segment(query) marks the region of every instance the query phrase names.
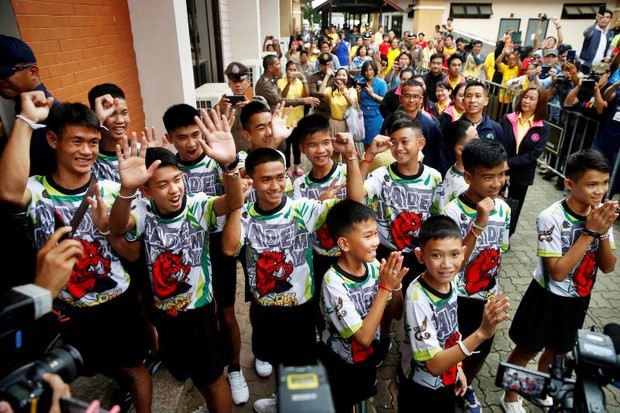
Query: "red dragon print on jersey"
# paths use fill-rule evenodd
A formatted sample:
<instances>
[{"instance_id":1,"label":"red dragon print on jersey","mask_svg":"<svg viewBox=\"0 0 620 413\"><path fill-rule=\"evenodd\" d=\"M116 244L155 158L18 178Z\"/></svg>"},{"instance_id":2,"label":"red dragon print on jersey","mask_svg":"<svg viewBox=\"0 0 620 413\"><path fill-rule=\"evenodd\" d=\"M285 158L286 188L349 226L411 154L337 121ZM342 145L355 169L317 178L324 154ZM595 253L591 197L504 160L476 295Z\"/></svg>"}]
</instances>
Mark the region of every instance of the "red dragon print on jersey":
<instances>
[{"instance_id":1,"label":"red dragon print on jersey","mask_svg":"<svg viewBox=\"0 0 620 413\"><path fill-rule=\"evenodd\" d=\"M264 296L272 292L280 293L288 290L293 286L286 280L293 271L293 264L285 262L284 252L280 251L264 251L258 257L256 265L256 287L260 295Z\"/></svg>"},{"instance_id":2,"label":"red dragon print on jersey","mask_svg":"<svg viewBox=\"0 0 620 413\"><path fill-rule=\"evenodd\" d=\"M472 295L482 291L487 291L491 289L495 286L500 264L500 253L498 249L487 248L481 252L476 258L467 265L464 273L465 289L468 295Z\"/></svg>"},{"instance_id":3,"label":"red dragon print on jersey","mask_svg":"<svg viewBox=\"0 0 620 413\"><path fill-rule=\"evenodd\" d=\"M596 266L595 253L592 251L587 251L579 266L575 271L572 278L576 288L577 294L581 297L587 297L590 293L595 282Z\"/></svg>"},{"instance_id":4,"label":"red dragon print on jersey","mask_svg":"<svg viewBox=\"0 0 620 413\"><path fill-rule=\"evenodd\" d=\"M78 300L88 293L93 291L99 293L106 291L115 287L118 283L110 277L110 260L103 257L100 250L100 244L98 240L91 242L80 239L84 251L83 256L74 267L70 278L67 284L67 289L73 298Z\"/></svg>"},{"instance_id":5,"label":"red dragon print on jersey","mask_svg":"<svg viewBox=\"0 0 620 413\"><path fill-rule=\"evenodd\" d=\"M319 244L324 250L328 251L332 249L335 245L335 241L333 239L330 235L326 225L323 225L316 233L316 238Z\"/></svg>"},{"instance_id":6,"label":"red dragon print on jersey","mask_svg":"<svg viewBox=\"0 0 620 413\"><path fill-rule=\"evenodd\" d=\"M453 365L446 370L441 374L441 379L444 386L448 386L453 384L456 382L457 372L457 366ZM448 339L445 344L444 349L446 350L456 345L459 340L460 336L459 332L454 332Z\"/></svg>"},{"instance_id":7,"label":"red dragon print on jersey","mask_svg":"<svg viewBox=\"0 0 620 413\"><path fill-rule=\"evenodd\" d=\"M152 269L152 275L154 295L161 300L187 292L192 287L188 282L191 266L189 265L184 265L180 254L175 254L169 251L163 251L157 258L153 264Z\"/></svg>"},{"instance_id":8,"label":"red dragon print on jersey","mask_svg":"<svg viewBox=\"0 0 620 413\"><path fill-rule=\"evenodd\" d=\"M417 238L417 232L420 228L422 220L420 215L410 211L404 211L399 214L391 225L390 231L395 245L398 250L402 250L413 245L414 242Z\"/></svg>"}]
</instances>

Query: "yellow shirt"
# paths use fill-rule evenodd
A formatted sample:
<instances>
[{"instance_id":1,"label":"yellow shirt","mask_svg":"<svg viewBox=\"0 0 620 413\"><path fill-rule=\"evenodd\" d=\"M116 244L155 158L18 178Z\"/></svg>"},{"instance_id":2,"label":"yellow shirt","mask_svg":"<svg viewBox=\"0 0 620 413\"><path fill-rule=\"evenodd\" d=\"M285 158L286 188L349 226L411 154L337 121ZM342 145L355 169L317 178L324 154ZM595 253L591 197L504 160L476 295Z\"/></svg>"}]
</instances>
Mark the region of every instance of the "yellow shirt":
<instances>
[{"instance_id":1,"label":"yellow shirt","mask_svg":"<svg viewBox=\"0 0 620 413\"><path fill-rule=\"evenodd\" d=\"M392 49L391 47L388 49L387 58L388 63L383 75L387 75L391 69L396 59L400 56L401 52L400 49Z\"/></svg>"},{"instance_id":2,"label":"yellow shirt","mask_svg":"<svg viewBox=\"0 0 620 413\"><path fill-rule=\"evenodd\" d=\"M494 53L489 53L486 58L484 64L486 68L486 72L487 80L491 81L493 78L495 71L495 58Z\"/></svg>"},{"instance_id":3,"label":"yellow shirt","mask_svg":"<svg viewBox=\"0 0 620 413\"><path fill-rule=\"evenodd\" d=\"M283 98L294 99L303 97L303 84L299 79L295 79L293 83L290 85L287 96L282 96ZM297 124L297 122L303 118L304 114L304 105L299 105L292 108L287 120L287 127L291 127L293 123ZM277 80L277 85L280 91L283 91L287 84L287 78L282 78Z\"/></svg>"},{"instance_id":4,"label":"yellow shirt","mask_svg":"<svg viewBox=\"0 0 620 413\"><path fill-rule=\"evenodd\" d=\"M516 138L516 153L518 154L521 142L527 133L529 129L533 126L534 119L534 115L530 116L527 120L522 118L522 113L519 113L517 120L517 129L518 135Z\"/></svg>"},{"instance_id":5,"label":"yellow shirt","mask_svg":"<svg viewBox=\"0 0 620 413\"><path fill-rule=\"evenodd\" d=\"M329 103L331 113L331 117L336 120L344 120L344 113L350 106L344 94L343 94L337 89L332 96L332 87L326 87L324 94ZM352 88L345 91L354 102L357 100L357 93L355 89Z\"/></svg>"},{"instance_id":6,"label":"yellow shirt","mask_svg":"<svg viewBox=\"0 0 620 413\"><path fill-rule=\"evenodd\" d=\"M352 46L349 55L351 59L356 55L358 47L359 46L356 45Z\"/></svg>"},{"instance_id":7,"label":"yellow shirt","mask_svg":"<svg viewBox=\"0 0 620 413\"><path fill-rule=\"evenodd\" d=\"M442 53L446 59L457 52L457 51L456 47L450 48L444 46L442 52Z\"/></svg>"},{"instance_id":8,"label":"yellow shirt","mask_svg":"<svg viewBox=\"0 0 620 413\"><path fill-rule=\"evenodd\" d=\"M445 103L442 104L442 103L438 101L436 104L439 114L442 114L449 105L452 102L448 99Z\"/></svg>"},{"instance_id":9,"label":"yellow shirt","mask_svg":"<svg viewBox=\"0 0 620 413\"><path fill-rule=\"evenodd\" d=\"M508 81L519 76L519 68L516 64L512 69L507 64L501 63L497 66L499 72L503 74L501 84L506 85ZM515 95L514 91L507 91L504 89L500 89L499 100L502 103L510 103Z\"/></svg>"}]
</instances>

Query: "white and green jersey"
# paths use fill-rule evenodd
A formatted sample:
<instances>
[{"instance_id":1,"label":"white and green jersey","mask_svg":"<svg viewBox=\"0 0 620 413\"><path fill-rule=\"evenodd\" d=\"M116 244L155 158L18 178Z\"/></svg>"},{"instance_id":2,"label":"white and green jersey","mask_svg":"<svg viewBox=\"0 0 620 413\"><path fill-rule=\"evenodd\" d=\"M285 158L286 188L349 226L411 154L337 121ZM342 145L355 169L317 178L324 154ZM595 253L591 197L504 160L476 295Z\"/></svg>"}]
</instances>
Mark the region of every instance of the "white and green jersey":
<instances>
[{"instance_id":1,"label":"white and green jersey","mask_svg":"<svg viewBox=\"0 0 620 413\"><path fill-rule=\"evenodd\" d=\"M464 174L453 166L446 172L442 185L442 192L440 202L440 207L442 211L448 203L455 199L469 187L464 178Z\"/></svg>"},{"instance_id":2,"label":"white and green jersey","mask_svg":"<svg viewBox=\"0 0 620 413\"><path fill-rule=\"evenodd\" d=\"M456 363L439 376L432 375L426 367L426 362L434 358L438 353L455 345L461 338L458 327L456 286L453 280L450 284L450 292L443 294L428 286L420 276L413 281L407 289L405 296L405 313L404 326L405 332L401 347L401 367L405 377L422 386L432 389L437 389L454 384L456 380L457 370Z\"/></svg>"},{"instance_id":3,"label":"white and green jersey","mask_svg":"<svg viewBox=\"0 0 620 413\"><path fill-rule=\"evenodd\" d=\"M441 174L434 169L421 163L419 165L419 172L414 176L405 176L399 173L396 168L396 162L388 166L381 167L370 173L364 183L364 187L367 192L368 205L376 212L378 228L381 244L388 248L406 253L413 251L418 245L418 233L422 222L432 214L439 214L439 192L441 181Z\"/></svg>"},{"instance_id":4,"label":"white and green jersey","mask_svg":"<svg viewBox=\"0 0 620 413\"><path fill-rule=\"evenodd\" d=\"M336 186L346 183L347 170L344 164L334 162L331 171L323 178L319 179L312 177L312 170L293 182L293 198L299 198L317 199L325 192L335 178L336 182ZM322 255L336 256L341 252L329 233L325 224L315 233L314 251ZM343 187L335 197L341 200L346 199L346 187Z\"/></svg>"},{"instance_id":5,"label":"white and green jersey","mask_svg":"<svg viewBox=\"0 0 620 413\"><path fill-rule=\"evenodd\" d=\"M204 153L193 162L184 162L177 157L177 164L179 169L182 173L183 180L186 193L203 193L209 196L220 196L224 194L222 171L218 163ZM217 228L213 232L221 232L226 221L226 216L217 217Z\"/></svg>"},{"instance_id":6,"label":"white and green jersey","mask_svg":"<svg viewBox=\"0 0 620 413\"><path fill-rule=\"evenodd\" d=\"M211 269L208 234L217 225L214 203L217 197L211 197L203 193L185 195L183 207L178 213L161 215L153 203L143 199L134 199L131 212L136 222L136 236L143 240L156 307L172 316L179 312L201 307L210 303L213 296L212 290Z\"/></svg>"},{"instance_id":7,"label":"white and green jersey","mask_svg":"<svg viewBox=\"0 0 620 413\"><path fill-rule=\"evenodd\" d=\"M501 259L501 254L509 250L510 208L501 198L494 199L495 209L490 213L487 226L476 240L475 246L463 271L459 272L456 277L459 296L483 300L487 299L491 294L496 295L499 291L499 278ZM467 198L465 194L461 194L444 208L443 214L453 219L458 225L463 238L468 234L477 216L477 205Z\"/></svg>"},{"instance_id":8,"label":"white and green jersey","mask_svg":"<svg viewBox=\"0 0 620 413\"><path fill-rule=\"evenodd\" d=\"M314 296L315 289L313 272L312 255L313 232L317 231L324 223L328 211L335 204L336 200L319 201L306 199L294 199L283 197L281 205L272 211L264 211L255 203L245 204L241 213L241 243L246 245L246 259L250 289L257 303L264 306L294 306L306 303Z\"/></svg>"},{"instance_id":9,"label":"white and green jersey","mask_svg":"<svg viewBox=\"0 0 620 413\"><path fill-rule=\"evenodd\" d=\"M364 277L357 277L350 274L337 265L331 266L325 275L321 291L320 309L326 322L320 338L329 348L346 362L350 364L362 362L371 354L368 350L353 340L353 335L362 327L364 319L367 315L377 295L379 283L379 263L376 259L373 263L365 263L366 273ZM375 339L379 339L379 327L375 333Z\"/></svg>"},{"instance_id":10,"label":"white and green jersey","mask_svg":"<svg viewBox=\"0 0 620 413\"><path fill-rule=\"evenodd\" d=\"M240 151L238 154L239 158L239 162L238 167L241 169L245 168L245 161L248 155L248 153L244 151ZM286 179L285 193L288 197L292 194L293 189L293 185L291 179L287 174ZM255 189L252 189L245 200L246 203L252 203L257 201L257 197ZM284 165L286 165L286 157L282 152L278 150L278 153L280 153L284 161Z\"/></svg>"},{"instance_id":11,"label":"white and green jersey","mask_svg":"<svg viewBox=\"0 0 620 413\"><path fill-rule=\"evenodd\" d=\"M538 283L549 291L559 296L568 297L585 297L589 296L596 280L596 275L598 270L597 255L601 240L596 239L592 242L587 251L570 273L563 281L553 281L545 264L545 258L560 258L568 252L581 234L586 222L586 217L577 214L571 210L565 200L554 203L539 215L536 222L538 237L538 243L537 254L539 258L533 277ZM608 232L611 248L615 250L615 245L612 226Z\"/></svg>"},{"instance_id":12,"label":"white and green jersey","mask_svg":"<svg viewBox=\"0 0 620 413\"><path fill-rule=\"evenodd\" d=\"M91 211L88 209L72 238L81 242L85 254L74 267L68 283L59 295L59 299L76 307L88 307L107 302L125 292L129 286L130 278L106 237L100 233L93 221ZM32 197L26 211L32 221L34 229L33 241L35 248L40 249L55 230L54 210L58 211L67 225L71 221L88 190L88 185L74 190L63 189L49 177L34 176L29 178L27 185ZM98 182L104 202L110 209L118 193L120 185L112 181L99 179Z\"/></svg>"},{"instance_id":13,"label":"white and green jersey","mask_svg":"<svg viewBox=\"0 0 620 413\"><path fill-rule=\"evenodd\" d=\"M112 153L104 151L100 149L98 155L92 168L90 172L99 179L106 179L115 182L120 183L120 179L118 161L116 153Z\"/></svg>"}]
</instances>

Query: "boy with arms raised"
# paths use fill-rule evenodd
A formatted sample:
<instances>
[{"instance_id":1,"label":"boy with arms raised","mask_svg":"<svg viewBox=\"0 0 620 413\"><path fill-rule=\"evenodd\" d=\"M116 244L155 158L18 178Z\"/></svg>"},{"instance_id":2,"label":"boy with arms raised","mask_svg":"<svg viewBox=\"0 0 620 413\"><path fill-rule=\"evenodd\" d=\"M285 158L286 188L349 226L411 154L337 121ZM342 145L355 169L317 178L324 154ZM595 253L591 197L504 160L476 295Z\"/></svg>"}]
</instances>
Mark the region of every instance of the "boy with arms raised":
<instances>
[{"instance_id":1,"label":"boy with arms raised","mask_svg":"<svg viewBox=\"0 0 620 413\"><path fill-rule=\"evenodd\" d=\"M208 232L216 228L216 218L242 206L243 199L233 139L226 118L219 118L212 109L210 119L203 110L204 125L197 116L195 121L206 140L199 139L199 144L206 155L220 163L224 171L223 182L226 194L214 197L201 193L186 193L176 157L168 150L161 148L150 148L137 154L137 143L133 141L130 148L125 139L122 152L119 144L116 149L122 186L110 214L110 230L117 235L132 231L143 241L152 284L156 311L153 318L158 329L162 358L175 370L187 373L206 401L210 412L231 412L231 393L223 373L218 340L218 329L212 290ZM135 198L138 188L147 199Z\"/></svg>"},{"instance_id":2,"label":"boy with arms raised","mask_svg":"<svg viewBox=\"0 0 620 413\"><path fill-rule=\"evenodd\" d=\"M313 233L323 225L328 211L338 200L332 199L320 201L301 198L293 199L285 197L286 175L284 159L277 150L267 148L262 148L251 151L246 160L246 171L252 179L257 198L256 202L246 203L242 209L229 215L223 232L222 247L226 255L238 255L241 245L246 244L246 256L250 289L254 297L250 307L250 317L253 329L252 348L256 358L270 363L305 364L316 359L313 299L316 287L311 260ZM352 137L348 134L338 134L333 140L334 149L345 155L348 169L347 198L362 201L362 187L357 155ZM258 413L275 411L276 404L275 398L259 399L253 406Z\"/></svg>"},{"instance_id":3,"label":"boy with arms raised","mask_svg":"<svg viewBox=\"0 0 620 413\"><path fill-rule=\"evenodd\" d=\"M565 354L574 347L577 330L582 328L598 269L606 273L613 272L616 262L613 224L618 217L618 201L607 201L601 204L609 187L610 166L605 157L595 150L588 149L571 155L567 161L565 185L570 192L567 198L552 204L537 217L538 245L537 253L539 260L531 282L517 310L509 334L516 345L507 362L524 367L544 348L538 363L538 371L547 372L556 354ZM525 413L520 397L515 392L507 391L500 400L500 406L508 413Z\"/></svg>"},{"instance_id":4,"label":"boy with arms raised","mask_svg":"<svg viewBox=\"0 0 620 413\"><path fill-rule=\"evenodd\" d=\"M188 104L176 104L167 109L163 117L167 140L172 143L177 151L177 166L182 173L184 186L188 194L203 193L209 196L220 196L224 194L222 169L217 161L209 157L202 147L203 133L194 119L201 114L198 110ZM230 384L233 402L238 405L247 402L249 398L249 390L240 365L241 340L239 326L235 315L236 279L232 274L236 274L236 259L223 255L221 249L221 232L225 221L225 217L218 217L218 228L209 233L209 245L214 295L218 308L218 316L224 339L222 348L224 363L229 365L227 377Z\"/></svg>"},{"instance_id":5,"label":"boy with arms raised","mask_svg":"<svg viewBox=\"0 0 620 413\"><path fill-rule=\"evenodd\" d=\"M337 412L351 412L354 405L360 403L376 394L376 357L374 357L373 343L378 342L380 322L384 312L388 309L398 316L402 311L403 302L401 281L408 269L402 267L403 258L400 252L392 252L387 260L378 261L376 257L379 240L374 212L363 204L346 200L335 205L327 215L327 228L340 249L341 254L336 263L326 272L321 292L321 308L326 324L322 332L321 343L319 350L320 356L327 370Z\"/></svg>"},{"instance_id":6,"label":"boy with arms raised","mask_svg":"<svg viewBox=\"0 0 620 413\"><path fill-rule=\"evenodd\" d=\"M467 381L458 365L486 340L494 335L497 325L508 318L508 298L498 294L486 302L479 328L462 340L457 319L457 302L455 277L460 270L467 247L463 245L459 228L453 220L444 216L432 216L423 223L419 233L420 248L415 251L417 257L427 268L408 288L405 295L405 337L401 345L399 412L424 411L455 412L456 397L465 393Z\"/></svg>"},{"instance_id":7,"label":"boy with arms raised","mask_svg":"<svg viewBox=\"0 0 620 413\"><path fill-rule=\"evenodd\" d=\"M500 255L508 250L510 217L510 208L498 195L505 182L505 172L507 168L507 154L500 142L483 139L477 139L464 146L462 156L465 180L470 187L445 207L443 214L453 219L458 225L466 250L464 254L463 267L457 276L458 312L458 320L461 333L466 336L472 334L479 326L484 313L485 303L492 297L499 293L499 275L501 259ZM478 348L478 352L464 360L463 369L467 382L471 384L481 368L492 347L494 336L490 336ZM464 397L464 412L481 412L481 407L471 386L466 389Z\"/></svg>"},{"instance_id":8,"label":"boy with arms raised","mask_svg":"<svg viewBox=\"0 0 620 413\"><path fill-rule=\"evenodd\" d=\"M71 222L84 197L92 193L91 213L86 213L73 234L74 239L79 240L84 249L84 254L74 269L65 289L58 296L64 303L68 321L62 323L61 336L64 343L75 346L81 353L88 373L104 372L118 378L129 387L136 410L140 412L151 412L151 378L142 365L147 346L147 335L136 293L135 283L112 248L108 226L107 205L111 205L119 189L117 183L106 180L97 180L90 173L98 153L100 137L100 124L95 114L86 106L76 103L57 104L50 110L53 100L45 97L42 91L21 94L21 110L0 161L0 199L15 206L29 216L34 226L33 243L39 250L55 231L55 212L66 222ZM33 128L47 118L47 139L56 156L56 169L52 175L27 177L30 165L29 149Z\"/></svg>"}]
</instances>

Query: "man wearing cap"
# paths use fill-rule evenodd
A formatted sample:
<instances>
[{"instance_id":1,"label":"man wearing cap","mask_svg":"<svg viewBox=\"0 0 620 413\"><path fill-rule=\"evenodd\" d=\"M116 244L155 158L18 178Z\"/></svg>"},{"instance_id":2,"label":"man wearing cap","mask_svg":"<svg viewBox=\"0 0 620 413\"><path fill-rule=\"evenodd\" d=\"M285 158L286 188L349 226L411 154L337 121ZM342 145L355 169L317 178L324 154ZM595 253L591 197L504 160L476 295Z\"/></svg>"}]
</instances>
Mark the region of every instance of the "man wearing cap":
<instances>
[{"instance_id":1,"label":"man wearing cap","mask_svg":"<svg viewBox=\"0 0 620 413\"><path fill-rule=\"evenodd\" d=\"M542 69L545 71L549 70L544 78L541 78L541 86L546 89L551 88L554 79L558 74L562 73L562 69L558 62L558 50L554 48L549 48L551 49L546 49L543 53L543 63L542 68L548 67L551 69Z\"/></svg>"},{"instance_id":2,"label":"man wearing cap","mask_svg":"<svg viewBox=\"0 0 620 413\"><path fill-rule=\"evenodd\" d=\"M371 57L375 58L375 53L378 53L378 48L375 43L372 43L372 41L373 37L371 33L367 32L362 35L362 42L365 47L366 45L367 51L367 55Z\"/></svg>"},{"instance_id":3,"label":"man wearing cap","mask_svg":"<svg viewBox=\"0 0 620 413\"><path fill-rule=\"evenodd\" d=\"M596 20L583 31L584 40L579 58L581 59L581 70L583 74L588 74L593 64L603 61L606 62L608 61L607 53L609 49L609 45L613 36L613 30L609 30L609 26L613 13L610 9L605 9L603 14L596 13Z\"/></svg>"},{"instance_id":4,"label":"man wearing cap","mask_svg":"<svg viewBox=\"0 0 620 413\"><path fill-rule=\"evenodd\" d=\"M264 73L257 82L255 88L255 94L264 98L265 98L272 111L278 103L284 101L286 106L313 105L320 103L316 97L295 98L291 99L287 98L282 98L280 91L277 85L277 81L281 76L282 69L279 59L271 54L263 58L263 63Z\"/></svg>"},{"instance_id":5,"label":"man wearing cap","mask_svg":"<svg viewBox=\"0 0 620 413\"><path fill-rule=\"evenodd\" d=\"M35 56L32 50L26 43L19 39L4 35L0 35L0 96L15 101L15 113L21 113L20 94L37 90L43 91L47 97L52 97L41 81ZM29 175L47 175L55 169L55 159L53 151L47 142L46 135L46 128L40 128L33 132L30 148L31 166Z\"/></svg>"},{"instance_id":6,"label":"man wearing cap","mask_svg":"<svg viewBox=\"0 0 620 413\"><path fill-rule=\"evenodd\" d=\"M320 102L315 108L315 113L319 114L328 118L331 118L329 105L323 94L319 92L323 82L327 82L326 87L332 87L333 85L334 74L336 70L333 64L334 60L331 53L323 52L319 56L317 63L319 67L318 71L308 78L308 83L310 94L314 98L319 100Z\"/></svg>"},{"instance_id":7,"label":"man wearing cap","mask_svg":"<svg viewBox=\"0 0 620 413\"><path fill-rule=\"evenodd\" d=\"M253 96L249 75L249 69L241 63L237 62L231 62L226 68L224 72L227 78L229 89L223 94L218 106L222 106L230 103L236 111L236 115L235 120L231 128L231 132L234 139L237 151L249 151L251 143L243 137L243 128L240 119L240 110L251 101L256 100L268 105L267 100L262 96ZM228 96L244 96L244 100L236 102L233 105Z\"/></svg>"},{"instance_id":8,"label":"man wearing cap","mask_svg":"<svg viewBox=\"0 0 620 413\"><path fill-rule=\"evenodd\" d=\"M320 56L324 54L324 53L328 53L331 57L331 62L333 66L334 70L336 70L336 71L340 68L340 64L339 60L336 56L336 55L332 53L332 50L328 42L322 42L320 45ZM318 58L315 64L315 72L317 72L321 70L320 65L319 59Z\"/></svg>"}]
</instances>

